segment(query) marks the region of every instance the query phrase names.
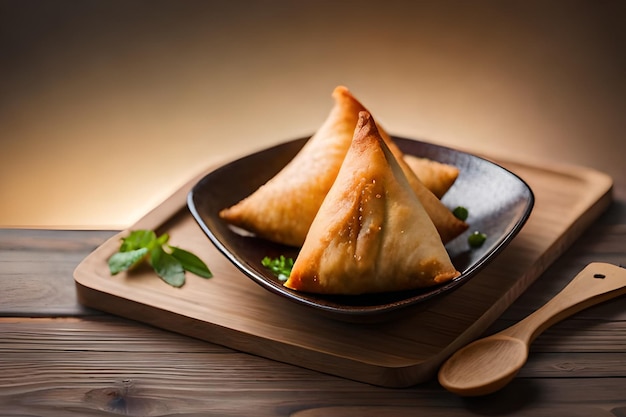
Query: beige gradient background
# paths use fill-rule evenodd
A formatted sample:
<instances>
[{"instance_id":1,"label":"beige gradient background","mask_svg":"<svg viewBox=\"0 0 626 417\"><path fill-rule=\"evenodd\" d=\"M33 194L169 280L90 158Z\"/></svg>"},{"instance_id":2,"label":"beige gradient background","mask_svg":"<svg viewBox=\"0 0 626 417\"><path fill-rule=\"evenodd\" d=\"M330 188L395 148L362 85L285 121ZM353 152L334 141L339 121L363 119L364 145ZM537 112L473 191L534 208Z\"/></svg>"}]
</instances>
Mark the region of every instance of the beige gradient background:
<instances>
[{"instance_id":1,"label":"beige gradient background","mask_svg":"<svg viewBox=\"0 0 626 417\"><path fill-rule=\"evenodd\" d=\"M330 93L338 83L349 87L392 134L427 140L472 151L533 162L585 165L624 179L626 100L625 1L198 1L0 1L0 227L91 228L117 229L129 226L194 175L210 166L271 145L312 133L325 118L332 104Z\"/></svg>"}]
</instances>

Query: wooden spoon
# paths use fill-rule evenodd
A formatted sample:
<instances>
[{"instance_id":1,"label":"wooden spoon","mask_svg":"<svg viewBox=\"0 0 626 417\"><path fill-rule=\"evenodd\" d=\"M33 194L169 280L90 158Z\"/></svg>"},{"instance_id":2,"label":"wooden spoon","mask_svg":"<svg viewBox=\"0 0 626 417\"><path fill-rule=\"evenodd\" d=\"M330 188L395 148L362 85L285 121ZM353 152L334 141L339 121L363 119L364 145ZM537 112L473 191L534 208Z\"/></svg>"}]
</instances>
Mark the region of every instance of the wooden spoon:
<instances>
[{"instance_id":1,"label":"wooden spoon","mask_svg":"<svg viewBox=\"0 0 626 417\"><path fill-rule=\"evenodd\" d=\"M591 306L626 293L626 269L606 263L592 263L587 266L559 293L542 307L518 323L502 331L482 339L476 340L453 354L440 368L438 376L439 382L445 389L462 396L476 396L485 395L499 390L511 381L527 360L530 345L537 336L552 325L573 314Z\"/></svg>"}]
</instances>

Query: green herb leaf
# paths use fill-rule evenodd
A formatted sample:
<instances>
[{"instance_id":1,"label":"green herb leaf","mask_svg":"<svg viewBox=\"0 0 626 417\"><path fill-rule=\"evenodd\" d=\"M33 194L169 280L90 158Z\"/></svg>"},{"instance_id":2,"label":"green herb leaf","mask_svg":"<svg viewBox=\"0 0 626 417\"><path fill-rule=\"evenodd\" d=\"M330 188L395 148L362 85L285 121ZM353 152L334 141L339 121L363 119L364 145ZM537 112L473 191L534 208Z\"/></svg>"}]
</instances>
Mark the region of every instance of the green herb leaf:
<instances>
[{"instance_id":1,"label":"green herb leaf","mask_svg":"<svg viewBox=\"0 0 626 417\"><path fill-rule=\"evenodd\" d=\"M185 270L205 278L211 278L212 274L208 267L200 258L188 251L167 244L169 237L167 233L157 236L155 232L150 230L136 230L130 232L128 236L121 239L119 251L112 255L108 261L110 273L114 275L134 267L144 261L148 261L159 277L172 286L179 287L185 284ZM165 250L167 248L171 253Z\"/></svg>"},{"instance_id":2,"label":"green herb leaf","mask_svg":"<svg viewBox=\"0 0 626 417\"><path fill-rule=\"evenodd\" d=\"M156 235L153 231L149 230L137 230L131 232L128 236L122 239L122 243L119 250L121 252L126 252L134 250L141 248L149 248L152 242L156 240Z\"/></svg>"},{"instance_id":3,"label":"green herb leaf","mask_svg":"<svg viewBox=\"0 0 626 417\"><path fill-rule=\"evenodd\" d=\"M482 246L486 240L487 237L486 234L482 233L478 231L474 231L473 233L468 236L468 241L469 245L473 248L477 248Z\"/></svg>"},{"instance_id":4,"label":"green herb leaf","mask_svg":"<svg viewBox=\"0 0 626 417\"><path fill-rule=\"evenodd\" d=\"M116 275L118 273L129 269L139 264L145 257L148 252L148 248L141 248L123 252L118 252L109 258L108 262L110 271L112 275Z\"/></svg>"},{"instance_id":5,"label":"green herb leaf","mask_svg":"<svg viewBox=\"0 0 626 417\"><path fill-rule=\"evenodd\" d=\"M150 253L150 262L158 276L162 278L167 283L175 287L181 287L185 282L185 271L181 263L169 253L165 252L161 246L156 246Z\"/></svg>"},{"instance_id":6,"label":"green herb leaf","mask_svg":"<svg viewBox=\"0 0 626 417\"><path fill-rule=\"evenodd\" d=\"M207 265L198 257L194 254L178 247L170 246L171 251L171 255L180 262L182 266L185 270L204 278L210 278L213 276Z\"/></svg>"},{"instance_id":7,"label":"green herb leaf","mask_svg":"<svg viewBox=\"0 0 626 417\"><path fill-rule=\"evenodd\" d=\"M289 277L295 261L291 258L287 258L281 254L280 257L273 259L269 257L264 257L261 262L262 265L267 268L281 281L286 281Z\"/></svg>"},{"instance_id":8,"label":"green herb leaf","mask_svg":"<svg viewBox=\"0 0 626 417\"><path fill-rule=\"evenodd\" d=\"M457 206L453 211L453 215L459 219L463 221L467 220L467 219L469 215L468 209L462 206Z\"/></svg>"},{"instance_id":9,"label":"green herb leaf","mask_svg":"<svg viewBox=\"0 0 626 417\"><path fill-rule=\"evenodd\" d=\"M166 233L165 233L155 239L155 244L161 246L165 245L169 240L169 235Z\"/></svg>"}]
</instances>

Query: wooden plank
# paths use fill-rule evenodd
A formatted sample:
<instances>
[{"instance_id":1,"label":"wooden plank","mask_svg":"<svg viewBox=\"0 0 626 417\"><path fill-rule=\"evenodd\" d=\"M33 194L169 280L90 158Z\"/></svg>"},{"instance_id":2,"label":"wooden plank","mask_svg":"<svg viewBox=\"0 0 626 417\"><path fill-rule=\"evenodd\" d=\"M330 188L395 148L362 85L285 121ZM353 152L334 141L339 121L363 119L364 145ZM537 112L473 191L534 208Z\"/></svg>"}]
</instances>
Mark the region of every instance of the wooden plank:
<instances>
[{"instance_id":1,"label":"wooden plank","mask_svg":"<svg viewBox=\"0 0 626 417\"><path fill-rule=\"evenodd\" d=\"M80 316L90 314L101 314L101 312L89 309L77 302L74 287L73 272L77 265L92 251L115 233L110 231L65 231L0 229L0 288L0 316Z\"/></svg>"},{"instance_id":2,"label":"wooden plank","mask_svg":"<svg viewBox=\"0 0 626 417\"><path fill-rule=\"evenodd\" d=\"M462 399L444 390L434 381L403 389L389 389L361 383L250 355L126 320L104 317L53 319L0 318L0 408L4 415L73 416L148 415L203 415L308 416L387 415L505 415L544 416L551 411L559 415L611 415L610 410L625 411L626 361L620 360L624 351L602 352L593 355L570 353L579 341L573 340L554 349L558 354L532 354L522 374L501 391L483 398ZM600 347L606 343L604 337L590 332L586 337L588 346ZM621 333L626 332L626 322L615 323ZM565 362L580 366L573 370L564 367Z\"/></svg>"},{"instance_id":3,"label":"wooden plank","mask_svg":"<svg viewBox=\"0 0 626 417\"><path fill-rule=\"evenodd\" d=\"M461 346L484 332L502 313L610 204L612 181L605 174L579 167L555 167L550 169L509 162L504 165L522 177L531 185L536 197L535 210L519 235L501 255L470 282L445 297L434 300L391 321L357 325L330 319L268 293L245 277L208 242L185 208L185 198L195 179L179 190L163 204L140 220L134 228L151 228L169 232L172 242L195 252L208 262L216 276L208 281L190 277L182 290L165 285L148 270L110 277L105 261L117 248L119 237L112 238L91 254L75 271L79 300L88 306L254 354L369 383L393 387L407 386L430 379L446 357Z\"/></svg>"},{"instance_id":4,"label":"wooden plank","mask_svg":"<svg viewBox=\"0 0 626 417\"><path fill-rule=\"evenodd\" d=\"M562 345L548 347L555 353L544 353L531 351L532 360L528 362L518 375L519 378L608 378L612 377L617 378L624 378L626 351L622 346L621 351L615 351L608 353L604 351L594 352L585 351L578 353L563 353L563 351L558 349L563 349ZM574 346L570 342L567 347Z\"/></svg>"},{"instance_id":5,"label":"wooden plank","mask_svg":"<svg viewBox=\"0 0 626 417\"><path fill-rule=\"evenodd\" d=\"M112 316L81 318L0 318L0 328L2 336L2 355L23 355L46 361L46 352L55 351L78 355L85 362L116 361L127 352L133 355L152 354L171 355L173 361L177 354L226 355L237 354L231 357L245 357L240 352L215 344ZM626 375L626 321L607 321L605 317L592 320L576 320L570 318L554 326L538 337L531 347L530 359L523 372L523 377L571 377L570 368L545 365L549 363L593 363L597 366L584 368L585 377L600 377ZM284 365L273 361L266 361L267 367Z\"/></svg>"}]
</instances>

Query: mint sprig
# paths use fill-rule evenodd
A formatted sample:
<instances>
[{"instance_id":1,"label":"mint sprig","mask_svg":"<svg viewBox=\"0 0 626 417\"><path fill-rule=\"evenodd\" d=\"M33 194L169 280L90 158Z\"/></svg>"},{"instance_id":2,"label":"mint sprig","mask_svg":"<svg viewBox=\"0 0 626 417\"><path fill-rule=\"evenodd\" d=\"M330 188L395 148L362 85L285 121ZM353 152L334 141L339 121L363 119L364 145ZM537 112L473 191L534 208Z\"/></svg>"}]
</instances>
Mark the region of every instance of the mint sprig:
<instances>
[{"instance_id":1,"label":"mint sprig","mask_svg":"<svg viewBox=\"0 0 626 417\"><path fill-rule=\"evenodd\" d=\"M120 250L111 256L108 261L110 273L114 275L134 268L143 262L147 262L161 279L173 287L180 287L185 284L185 271L193 273L204 278L209 278L213 276L207 265L197 256L190 252L168 244L169 236L166 232L159 237L153 230L135 230L121 240Z\"/></svg>"}]
</instances>

